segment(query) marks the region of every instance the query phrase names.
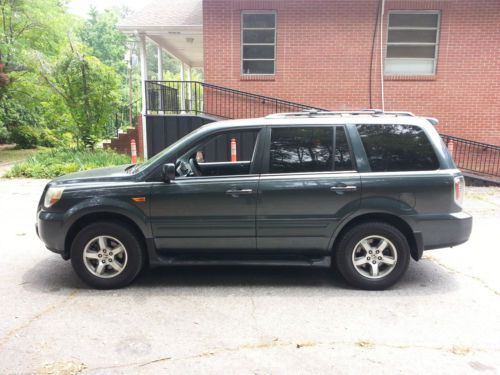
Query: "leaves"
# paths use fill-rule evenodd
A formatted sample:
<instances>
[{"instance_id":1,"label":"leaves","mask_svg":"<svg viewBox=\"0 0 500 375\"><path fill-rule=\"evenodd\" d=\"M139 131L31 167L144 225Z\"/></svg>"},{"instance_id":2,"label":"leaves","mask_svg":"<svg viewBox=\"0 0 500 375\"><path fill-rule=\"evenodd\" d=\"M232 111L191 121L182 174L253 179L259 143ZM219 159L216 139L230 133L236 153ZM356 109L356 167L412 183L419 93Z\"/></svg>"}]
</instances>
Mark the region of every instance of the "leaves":
<instances>
[{"instance_id":1,"label":"leaves","mask_svg":"<svg viewBox=\"0 0 500 375\"><path fill-rule=\"evenodd\" d=\"M113 69L107 66L94 56L85 55L79 51L77 46L64 52L59 62L53 68L51 75L45 75L44 78L57 94L61 96L69 111L76 126L76 136L78 143L82 142L85 147L93 148L96 142L104 136L105 125L109 118L114 112L119 100L119 81L117 75Z\"/></svg>"},{"instance_id":2,"label":"leaves","mask_svg":"<svg viewBox=\"0 0 500 375\"><path fill-rule=\"evenodd\" d=\"M0 87L0 138L2 142L29 139L31 145L34 139L38 144L47 143L54 136L67 142L71 133L76 144L91 148L111 130L115 129L115 113L121 108L120 103L124 101L120 88L127 86L124 56L127 48L126 37L116 29L117 15L110 11L99 12L92 10L89 19L85 21L68 14L64 0L0 0L0 63L4 64L9 83ZM26 127L43 128L48 130L31 131Z\"/></svg>"},{"instance_id":3,"label":"leaves","mask_svg":"<svg viewBox=\"0 0 500 375\"><path fill-rule=\"evenodd\" d=\"M89 19L83 25L79 32L79 36L82 42L88 46L92 54L105 64L115 69L116 72L125 77L126 73L126 64L124 58L127 51L127 37L117 29L118 16L112 10L105 10L99 13L96 9L92 9L89 13Z\"/></svg>"}]
</instances>

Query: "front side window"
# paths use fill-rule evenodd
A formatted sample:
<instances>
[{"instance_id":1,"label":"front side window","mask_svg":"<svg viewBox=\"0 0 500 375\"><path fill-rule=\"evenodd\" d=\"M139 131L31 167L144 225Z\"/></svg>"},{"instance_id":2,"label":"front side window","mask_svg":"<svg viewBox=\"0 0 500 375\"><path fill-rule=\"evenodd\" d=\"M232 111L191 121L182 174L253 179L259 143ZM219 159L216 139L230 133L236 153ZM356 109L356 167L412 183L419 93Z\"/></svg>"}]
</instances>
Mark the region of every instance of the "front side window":
<instances>
[{"instance_id":1,"label":"front side window","mask_svg":"<svg viewBox=\"0 0 500 375\"><path fill-rule=\"evenodd\" d=\"M239 162L250 162L252 159L258 133L258 130L253 130L249 131L237 131L220 134L212 138L196 151L199 162L214 163L230 162L235 159Z\"/></svg>"},{"instance_id":2,"label":"front side window","mask_svg":"<svg viewBox=\"0 0 500 375\"><path fill-rule=\"evenodd\" d=\"M440 12L390 12L389 17L387 48L385 63L385 74L428 75L435 74L439 30Z\"/></svg>"},{"instance_id":3,"label":"front side window","mask_svg":"<svg viewBox=\"0 0 500 375\"><path fill-rule=\"evenodd\" d=\"M293 128L276 128L272 129L270 151L270 173L287 173L310 172L333 171L333 127L295 127Z\"/></svg>"},{"instance_id":4,"label":"front side window","mask_svg":"<svg viewBox=\"0 0 500 375\"><path fill-rule=\"evenodd\" d=\"M428 138L423 129L417 126L409 125L396 125L356 125L367 155L372 172L428 171L439 169L439 162Z\"/></svg>"},{"instance_id":5,"label":"front side window","mask_svg":"<svg viewBox=\"0 0 500 375\"><path fill-rule=\"evenodd\" d=\"M208 177L244 175L248 175L252 173L252 161L254 156L259 130L253 130L231 131L212 136L203 141L176 160L177 175L183 177Z\"/></svg>"},{"instance_id":6,"label":"front side window","mask_svg":"<svg viewBox=\"0 0 500 375\"><path fill-rule=\"evenodd\" d=\"M247 75L259 74L260 75L273 75L275 72L275 57L276 35L276 13L272 12L244 12L242 15L242 74Z\"/></svg>"}]
</instances>

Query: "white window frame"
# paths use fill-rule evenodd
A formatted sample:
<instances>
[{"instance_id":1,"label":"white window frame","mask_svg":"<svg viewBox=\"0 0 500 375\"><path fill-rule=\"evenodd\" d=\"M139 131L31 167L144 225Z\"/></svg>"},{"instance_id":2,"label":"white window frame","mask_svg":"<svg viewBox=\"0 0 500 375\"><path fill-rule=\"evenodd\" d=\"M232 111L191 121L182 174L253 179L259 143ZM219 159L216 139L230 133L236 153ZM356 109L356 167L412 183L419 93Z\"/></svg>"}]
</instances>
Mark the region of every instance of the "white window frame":
<instances>
[{"instance_id":1,"label":"white window frame","mask_svg":"<svg viewBox=\"0 0 500 375\"><path fill-rule=\"evenodd\" d=\"M278 22L277 17L277 11L261 10L246 10L241 12L241 25L240 46L241 44L240 57L241 62L240 65L240 71L241 75L246 76L274 76L276 73L276 55L277 33L277 26ZM250 14L270 14L274 15L275 22L274 24L274 28L254 28L244 27L244 15L248 15ZM245 30L274 30L274 43L244 43L243 36ZM274 59L266 59L262 58L252 59L244 58L244 46L274 46ZM273 73L245 73L243 68L244 64L244 61L273 61Z\"/></svg>"},{"instance_id":2,"label":"white window frame","mask_svg":"<svg viewBox=\"0 0 500 375\"><path fill-rule=\"evenodd\" d=\"M422 76L432 76L436 74L438 57L441 25L441 11L437 10L395 10L389 12L387 23L386 49L385 54L385 61L392 60L424 60L429 61L433 60L433 71L430 73L386 73L385 68L386 64L384 64L384 75L399 75ZM438 18L436 27L390 27L390 16L393 14L437 14ZM389 42L389 34L391 30L436 30L436 39L435 43L413 42L404 42L400 43L394 42ZM435 51L434 58L391 58L387 57L388 47L392 45L407 46L435 46Z\"/></svg>"}]
</instances>

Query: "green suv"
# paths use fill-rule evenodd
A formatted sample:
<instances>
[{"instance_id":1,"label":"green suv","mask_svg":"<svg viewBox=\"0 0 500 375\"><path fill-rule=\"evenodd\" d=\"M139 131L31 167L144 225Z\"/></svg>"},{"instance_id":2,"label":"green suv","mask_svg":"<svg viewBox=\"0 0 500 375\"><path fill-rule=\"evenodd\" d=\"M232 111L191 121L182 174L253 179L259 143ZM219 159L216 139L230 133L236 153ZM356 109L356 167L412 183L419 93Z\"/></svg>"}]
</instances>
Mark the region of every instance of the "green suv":
<instances>
[{"instance_id":1,"label":"green suv","mask_svg":"<svg viewBox=\"0 0 500 375\"><path fill-rule=\"evenodd\" d=\"M144 267L184 265L259 265L332 266L353 287L368 289L384 289L396 283L404 274L411 258L418 262L424 250L454 246L467 241L471 233L472 217L462 210L464 180L435 129L436 120L413 116L409 113L382 112L374 110L355 112L317 112L278 114L262 118L216 122L198 128L144 163L69 174L48 183L41 197L37 212L37 233L49 249L70 260L80 278L95 288L119 288L131 283Z\"/></svg>"}]
</instances>

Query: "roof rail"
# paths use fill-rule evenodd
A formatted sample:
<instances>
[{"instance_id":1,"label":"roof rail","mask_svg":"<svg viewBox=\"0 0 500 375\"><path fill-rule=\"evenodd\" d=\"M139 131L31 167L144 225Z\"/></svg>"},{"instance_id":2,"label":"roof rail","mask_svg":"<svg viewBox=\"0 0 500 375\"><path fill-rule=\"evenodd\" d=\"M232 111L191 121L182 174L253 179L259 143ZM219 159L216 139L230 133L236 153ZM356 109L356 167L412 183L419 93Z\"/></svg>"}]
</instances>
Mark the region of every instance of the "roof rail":
<instances>
[{"instance_id":1,"label":"roof rail","mask_svg":"<svg viewBox=\"0 0 500 375\"><path fill-rule=\"evenodd\" d=\"M409 116L414 117L415 115L410 112L397 112L393 111L389 112L385 112L379 109L366 109L354 111L322 111L315 109L310 109L300 112L278 113L268 115L264 118L274 119L275 118L298 117L304 117L327 116L341 116L345 115L349 116L358 115L369 115L376 116L381 115L404 116Z\"/></svg>"}]
</instances>

